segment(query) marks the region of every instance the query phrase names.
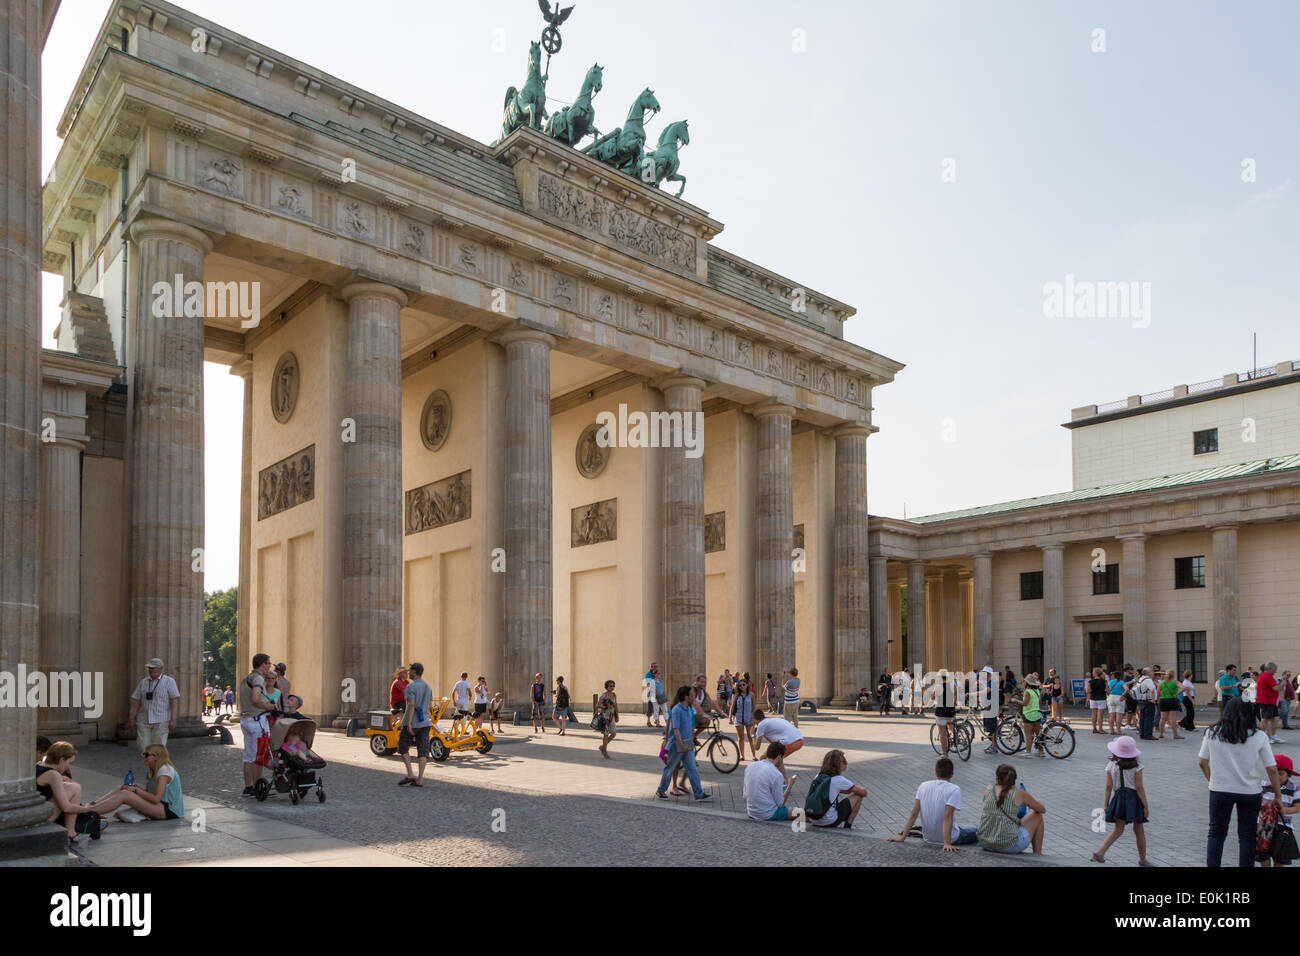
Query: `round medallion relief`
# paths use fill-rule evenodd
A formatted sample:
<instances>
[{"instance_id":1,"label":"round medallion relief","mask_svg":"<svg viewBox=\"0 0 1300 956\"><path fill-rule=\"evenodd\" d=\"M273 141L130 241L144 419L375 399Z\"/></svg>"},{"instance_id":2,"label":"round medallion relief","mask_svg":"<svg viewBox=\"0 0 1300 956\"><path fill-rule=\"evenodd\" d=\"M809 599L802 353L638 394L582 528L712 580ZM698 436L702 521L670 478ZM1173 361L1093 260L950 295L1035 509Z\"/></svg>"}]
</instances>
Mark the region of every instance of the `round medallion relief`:
<instances>
[{"instance_id":1,"label":"round medallion relief","mask_svg":"<svg viewBox=\"0 0 1300 956\"><path fill-rule=\"evenodd\" d=\"M607 465L610 457L611 449L600 445L596 437L602 426L593 422L583 430L578 439L575 450L575 461L578 472L585 478L592 479L601 474Z\"/></svg>"},{"instance_id":2,"label":"round medallion relief","mask_svg":"<svg viewBox=\"0 0 1300 956\"><path fill-rule=\"evenodd\" d=\"M275 368L271 385L270 398L271 408L274 418L281 423L288 422L296 407L300 384L300 370L295 353L287 352L279 360Z\"/></svg>"},{"instance_id":3,"label":"round medallion relief","mask_svg":"<svg viewBox=\"0 0 1300 956\"><path fill-rule=\"evenodd\" d=\"M441 389L433 392L425 402L420 419L421 438L426 448L432 451L438 451L446 440L449 433L452 414L451 402L447 393Z\"/></svg>"}]
</instances>

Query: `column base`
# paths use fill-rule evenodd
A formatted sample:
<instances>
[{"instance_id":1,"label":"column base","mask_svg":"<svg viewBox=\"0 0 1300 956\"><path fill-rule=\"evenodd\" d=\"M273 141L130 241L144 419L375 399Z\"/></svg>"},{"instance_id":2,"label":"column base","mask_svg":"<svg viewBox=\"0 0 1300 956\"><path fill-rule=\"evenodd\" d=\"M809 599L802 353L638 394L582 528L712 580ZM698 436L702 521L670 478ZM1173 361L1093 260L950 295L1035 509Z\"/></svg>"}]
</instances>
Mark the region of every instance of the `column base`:
<instances>
[{"instance_id":1,"label":"column base","mask_svg":"<svg viewBox=\"0 0 1300 956\"><path fill-rule=\"evenodd\" d=\"M0 830L0 867L43 866L74 866L74 858L69 854L67 830L51 822L43 821L37 825L15 829Z\"/></svg>"},{"instance_id":2,"label":"column base","mask_svg":"<svg viewBox=\"0 0 1300 956\"><path fill-rule=\"evenodd\" d=\"M37 732L39 736L44 736L52 742L63 741L70 743L79 750L88 744L90 739L80 725L75 723L69 724L64 723L47 727L38 725Z\"/></svg>"},{"instance_id":3,"label":"column base","mask_svg":"<svg viewBox=\"0 0 1300 956\"><path fill-rule=\"evenodd\" d=\"M834 697L829 700L825 706L840 708L853 708L857 699L856 695L847 697Z\"/></svg>"}]
</instances>

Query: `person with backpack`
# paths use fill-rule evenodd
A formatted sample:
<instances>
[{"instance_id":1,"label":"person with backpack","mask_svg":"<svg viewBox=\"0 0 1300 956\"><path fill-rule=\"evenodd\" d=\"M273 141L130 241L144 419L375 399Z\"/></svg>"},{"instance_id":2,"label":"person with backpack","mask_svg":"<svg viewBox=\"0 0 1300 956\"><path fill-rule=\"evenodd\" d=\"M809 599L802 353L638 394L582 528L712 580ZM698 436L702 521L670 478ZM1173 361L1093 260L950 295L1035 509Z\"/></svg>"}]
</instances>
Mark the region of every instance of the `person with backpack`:
<instances>
[{"instance_id":1,"label":"person with backpack","mask_svg":"<svg viewBox=\"0 0 1300 956\"><path fill-rule=\"evenodd\" d=\"M569 689L564 685L564 680L563 676L557 676L554 696L553 717L558 728L559 735L565 735L565 720L569 711L570 699Z\"/></svg>"},{"instance_id":2,"label":"person with backpack","mask_svg":"<svg viewBox=\"0 0 1300 956\"><path fill-rule=\"evenodd\" d=\"M867 794L866 788L855 784L844 775L847 768L847 759L842 750L834 749L825 755L819 772L810 785L804 810L808 820L815 826L832 828L842 826L846 829L850 829Z\"/></svg>"},{"instance_id":3,"label":"person with backpack","mask_svg":"<svg viewBox=\"0 0 1300 956\"><path fill-rule=\"evenodd\" d=\"M534 733L540 730L544 735L545 731L544 703L546 692L541 673L536 673L531 689L531 713Z\"/></svg>"}]
</instances>

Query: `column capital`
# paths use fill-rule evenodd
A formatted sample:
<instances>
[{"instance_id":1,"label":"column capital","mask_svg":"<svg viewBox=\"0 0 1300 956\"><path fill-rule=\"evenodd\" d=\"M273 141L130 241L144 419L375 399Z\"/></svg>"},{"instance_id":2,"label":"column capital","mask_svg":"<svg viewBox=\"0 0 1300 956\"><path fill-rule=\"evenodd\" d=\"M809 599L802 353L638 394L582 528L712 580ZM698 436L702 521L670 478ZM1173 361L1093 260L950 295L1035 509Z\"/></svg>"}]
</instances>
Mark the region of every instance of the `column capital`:
<instances>
[{"instance_id":1,"label":"column capital","mask_svg":"<svg viewBox=\"0 0 1300 956\"><path fill-rule=\"evenodd\" d=\"M873 555L869 557L871 562L874 565L878 563L888 566L889 556L879 555Z\"/></svg>"},{"instance_id":2,"label":"column capital","mask_svg":"<svg viewBox=\"0 0 1300 956\"><path fill-rule=\"evenodd\" d=\"M745 411L753 417L781 416L791 418L796 414L797 410L794 406L778 402L769 402L747 407Z\"/></svg>"},{"instance_id":3,"label":"column capital","mask_svg":"<svg viewBox=\"0 0 1300 956\"><path fill-rule=\"evenodd\" d=\"M377 297L386 298L396 302L399 308L405 307L408 301L407 294L397 287L381 282L361 280L350 282L343 286L339 294L341 298L350 303L354 298L365 297Z\"/></svg>"},{"instance_id":4,"label":"column capital","mask_svg":"<svg viewBox=\"0 0 1300 956\"><path fill-rule=\"evenodd\" d=\"M1053 551L1051 550L1063 551L1065 545L1060 542L1048 542L1038 546L1040 550L1045 551Z\"/></svg>"},{"instance_id":5,"label":"column capital","mask_svg":"<svg viewBox=\"0 0 1300 956\"><path fill-rule=\"evenodd\" d=\"M858 436L867 437L879 430L878 427L874 426L867 422L850 422L833 427L827 431L828 436L837 439L844 437L854 437Z\"/></svg>"},{"instance_id":6,"label":"column capital","mask_svg":"<svg viewBox=\"0 0 1300 956\"><path fill-rule=\"evenodd\" d=\"M213 247L212 239L205 233L189 225L173 220L151 217L136 219L130 228L130 236L138 243L148 240L165 240L169 239L184 242L197 248L205 255L209 254Z\"/></svg>"},{"instance_id":7,"label":"column capital","mask_svg":"<svg viewBox=\"0 0 1300 956\"><path fill-rule=\"evenodd\" d=\"M554 347L558 339L550 333L520 325L512 325L490 336L488 339L504 347L512 343L522 341L531 341L543 344L549 349Z\"/></svg>"},{"instance_id":8,"label":"column capital","mask_svg":"<svg viewBox=\"0 0 1300 956\"><path fill-rule=\"evenodd\" d=\"M925 568L928 563L925 559L915 558L907 560L909 567L914 568L918 567Z\"/></svg>"},{"instance_id":9,"label":"column capital","mask_svg":"<svg viewBox=\"0 0 1300 956\"><path fill-rule=\"evenodd\" d=\"M1207 523L1206 530L1216 534L1220 532L1237 531L1240 525L1236 522L1223 522L1219 523Z\"/></svg>"},{"instance_id":10,"label":"column capital","mask_svg":"<svg viewBox=\"0 0 1300 956\"><path fill-rule=\"evenodd\" d=\"M1116 535L1117 540L1123 541L1127 541L1131 540L1136 541L1145 541L1148 536L1143 532L1131 532L1129 533L1122 533Z\"/></svg>"},{"instance_id":11,"label":"column capital","mask_svg":"<svg viewBox=\"0 0 1300 956\"><path fill-rule=\"evenodd\" d=\"M691 388L702 391L707 384L705 380L687 373L682 372L670 375L652 382L653 386L661 392L671 388Z\"/></svg>"},{"instance_id":12,"label":"column capital","mask_svg":"<svg viewBox=\"0 0 1300 956\"><path fill-rule=\"evenodd\" d=\"M988 550L983 550L981 551L973 552L971 555L972 559L991 559L993 552Z\"/></svg>"},{"instance_id":13,"label":"column capital","mask_svg":"<svg viewBox=\"0 0 1300 956\"><path fill-rule=\"evenodd\" d=\"M251 355L245 355L233 363L230 367L229 374L247 380L253 374L253 363Z\"/></svg>"}]
</instances>

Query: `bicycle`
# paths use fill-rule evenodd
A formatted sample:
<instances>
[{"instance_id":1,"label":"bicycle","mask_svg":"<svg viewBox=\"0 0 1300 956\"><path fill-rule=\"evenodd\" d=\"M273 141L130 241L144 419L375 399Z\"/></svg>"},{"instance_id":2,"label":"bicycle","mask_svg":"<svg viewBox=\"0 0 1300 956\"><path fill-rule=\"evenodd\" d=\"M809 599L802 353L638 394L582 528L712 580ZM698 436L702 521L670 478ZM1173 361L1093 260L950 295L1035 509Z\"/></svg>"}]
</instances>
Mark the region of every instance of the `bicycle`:
<instances>
[{"instance_id":1,"label":"bicycle","mask_svg":"<svg viewBox=\"0 0 1300 956\"><path fill-rule=\"evenodd\" d=\"M978 742L988 741L1001 752L1008 755L1015 753L1018 746L1023 747L1023 738L1018 745L1014 742L1014 733L1019 730L1013 723L1004 731L1003 726L1009 719L1005 712L999 711L995 731L991 736L985 727L983 711L976 707L970 707L961 722L973 745Z\"/></svg>"},{"instance_id":2,"label":"bicycle","mask_svg":"<svg viewBox=\"0 0 1300 956\"><path fill-rule=\"evenodd\" d=\"M1074 752L1076 741L1074 732L1064 720L1048 720L1043 722L1035 738L1035 749L1044 751L1056 759L1066 759ZM1023 719L1018 713L1001 718L998 727L998 747L1008 754L1015 754L1025 747L1025 735L1022 724Z\"/></svg>"},{"instance_id":3,"label":"bicycle","mask_svg":"<svg viewBox=\"0 0 1300 956\"><path fill-rule=\"evenodd\" d=\"M955 720L949 724L949 753L955 752L961 760L968 761L970 757L973 737L973 732L968 720ZM939 738L939 728L938 723L931 724L930 738L931 746L937 754L944 755Z\"/></svg>"},{"instance_id":4,"label":"bicycle","mask_svg":"<svg viewBox=\"0 0 1300 956\"><path fill-rule=\"evenodd\" d=\"M740 754L736 741L719 728L719 714L713 714L708 734L698 734L694 746L694 751L697 757L702 749L707 749L707 755L716 770L725 774L731 773L739 766Z\"/></svg>"}]
</instances>

